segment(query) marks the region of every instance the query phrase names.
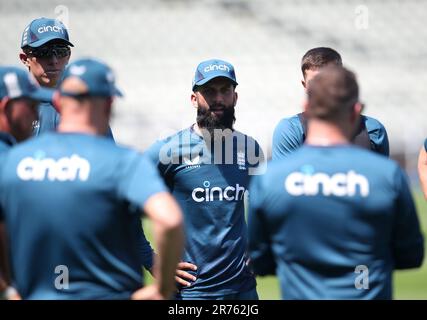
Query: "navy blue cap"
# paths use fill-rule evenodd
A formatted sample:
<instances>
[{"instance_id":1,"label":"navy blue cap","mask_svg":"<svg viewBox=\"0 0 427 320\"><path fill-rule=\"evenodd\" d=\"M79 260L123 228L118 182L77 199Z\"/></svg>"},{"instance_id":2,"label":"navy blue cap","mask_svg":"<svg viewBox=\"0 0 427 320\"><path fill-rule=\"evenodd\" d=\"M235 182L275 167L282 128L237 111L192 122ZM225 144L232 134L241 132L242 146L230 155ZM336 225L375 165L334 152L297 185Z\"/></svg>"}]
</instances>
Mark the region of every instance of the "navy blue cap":
<instances>
[{"instance_id":1,"label":"navy blue cap","mask_svg":"<svg viewBox=\"0 0 427 320\"><path fill-rule=\"evenodd\" d=\"M224 77L229 79L236 85L238 84L236 80L235 71L233 65L228 62L222 60L216 59L211 59L202 62L198 65L195 74L192 84L192 90L194 91L196 86L200 86L206 83L215 78L220 77Z\"/></svg>"},{"instance_id":2,"label":"navy blue cap","mask_svg":"<svg viewBox=\"0 0 427 320\"><path fill-rule=\"evenodd\" d=\"M115 77L111 68L101 61L91 58L85 58L83 59L79 59L68 65L64 72L60 85L60 91L61 95L74 96L84 95L95 96L109 97L114 96L122 96L121 92L115 85ZM75 82L67 81L70 79L78 79L77 86Z\"/></svg>"},{"instance_id":3,"label":"navy blue cap","mask_svg":"<svg viewBox=\"0 0 427 320\"><path fill-rule=\"evenodd\" d=\"M41 87L40 86L29 72L20 68L7 66L0 66L0 100L6 97L10 99L25 98L30 98L39 101L47 102L51 102L55 90Z\"/></svg>"},{"instance_id":4,"label":"navy blue cap","mask_svg":"<svg viewBox=\"0 0 427 320\"><path fill-rule=\"evenodd\" d=\"M69 41L69 37L67 29L64 24L60 21L55 19L51 19L42 17L34 20L26 27L22 35L21 48L28 46L35 48L39 47L45 44L50 41L55 40L60 40L64 42L68 45L73 46L73 44Z\"/></svg>"}]
</instances>

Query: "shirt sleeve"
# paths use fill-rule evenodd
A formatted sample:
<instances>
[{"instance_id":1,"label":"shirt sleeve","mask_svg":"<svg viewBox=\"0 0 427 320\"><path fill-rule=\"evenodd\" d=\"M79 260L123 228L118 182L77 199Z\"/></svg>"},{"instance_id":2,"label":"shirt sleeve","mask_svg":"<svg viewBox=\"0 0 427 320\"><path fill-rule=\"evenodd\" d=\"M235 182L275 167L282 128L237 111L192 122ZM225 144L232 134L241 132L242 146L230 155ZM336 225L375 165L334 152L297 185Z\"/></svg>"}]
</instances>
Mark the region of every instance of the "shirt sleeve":
<instances>
[{"instance_id":1,"label":"shirt sleeve","mask_svg":"<svg viewBox=\"0 0 427 320\"><path fill-rule=\"evenodd\" d=\"M422 264L424 253L424 242L414 202L405 176L401 169L398 166L395 176L395 182L398 193L394 223L393 228L394 229L392 241L393 254L395 262L395 268L400 269L413 268L418 267Z\"/></svg>"},{"instance_id":2,"label":"shirt sleeve","mask_svg":"<svg viewBox=\"0 0 427 320\"><path fill-rule=\"evenodd\" d=\"M424 147L426 152L427 152L427 138L424 143Z\"/></svg>"},{"instance_id":3,"label":"shirt sleeve","mask_svg":"<svg viewBox=\"0 0 427 320\"><path fill-rule=\"evenodd\" d=\"M274 160L283 159L294 151L298 148L304 143L303 138L303 132L302 128L297 128L290 118L286 118L281 120L276 127L273 134L272 149L272 159ZM299 121L299 119L296 120Z\"/></svg>"},{"instance_id":4,"label":"shirt sleeve","mask_svg":"<svg viewBox=\"0 0 427 320\"><path fill-rule=\"evenodd\" d=\"M377 120L373 118L365 116L365 125L367 129L370 140L373 145L374 149L376 152L389 157L389 144L388 135L386 130L384 126Z\"/></svg>"},{"instance_id":5,"label":"shirt sleeve","mask_svg":"<svg viewBox=\"0 0 427 320\"><path fill-rule=\"evenodd\" d=\"M144 151L144 156L148 159L157 167L160 161L160 153L163 143L161 140L157 141Z\"/></svg>"},{"instance_id":6,"label":"shirt sleeve","mask_svg":"<svg viewBox=\"0 0 427 320\"><path fill-rule=\"evenodd\" d=\"M152 196L158 193L167 191L167 189L155 166L144 156L138 153L135 153L128 158L126 163L122 163L120 169L122 173L119 178L118 191L119 197L127 201L132 205L142 209L147 200Z\"/></svg>"},{"instance_id":7,"label":"shirt sleeve","mask_svg":"<svg viewBox=\"0 0 427 320\"><path fill-rule=\"evenodd\" d=\"M139 233L139 244L138 242L141 261L141 265L143 265L147 270L151 270L153 265L154 253L154 251L150 243L147 239L144 232L143 228L141 226Z\"/></svg>"},{"instance_id":8,"label":"shirt sleeve","mask_svg":"<svg viewBox=\"0 0 427 320\"><path fill-rule=\"evenodd\" d=\"M271 241L267 223L263 210L263 192L262 183L263 179L262 176L257 176L252 179L249 190L249 200L248 223L248 246L250 258L250 263L253 270L257 275L264 275L275 274L276 270L276 265L272 249Z\"/></svg>"}]
</instances>

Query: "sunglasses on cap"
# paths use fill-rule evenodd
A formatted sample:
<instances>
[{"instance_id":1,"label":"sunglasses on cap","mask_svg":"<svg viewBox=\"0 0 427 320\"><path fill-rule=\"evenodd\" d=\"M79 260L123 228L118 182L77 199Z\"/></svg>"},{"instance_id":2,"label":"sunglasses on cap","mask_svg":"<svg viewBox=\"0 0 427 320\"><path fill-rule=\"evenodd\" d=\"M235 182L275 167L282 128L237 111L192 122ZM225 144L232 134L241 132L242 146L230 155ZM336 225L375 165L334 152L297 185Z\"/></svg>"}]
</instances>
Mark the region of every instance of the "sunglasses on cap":
<instances>
[{"instance_id":1,"label":"sunglasses on cap","mask_svg":"<svg viewBox=\"0 0 427 320\"><path fill-rule=\"evenodd\" d=\"M63 58L69 56L72 50L68 47L70 46L62 45L49 45L51 46L47 46L38 48L32 48L28 51L28 55L29 54L36 58L50 58L54 55L58 58Z\"/></svg>"}]
</instances>

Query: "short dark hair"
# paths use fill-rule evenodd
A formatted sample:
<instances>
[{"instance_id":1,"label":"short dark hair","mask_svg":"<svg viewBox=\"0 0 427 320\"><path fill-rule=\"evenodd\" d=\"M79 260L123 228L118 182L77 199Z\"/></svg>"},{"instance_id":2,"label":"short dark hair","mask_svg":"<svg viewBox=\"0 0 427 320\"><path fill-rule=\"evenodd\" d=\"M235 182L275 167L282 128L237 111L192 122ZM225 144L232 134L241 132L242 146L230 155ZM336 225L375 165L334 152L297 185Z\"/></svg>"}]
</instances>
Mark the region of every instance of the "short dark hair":
<instances>
[{"instance_id":1,"label":"short dark hair","mask_svg":"<svg viewBox=\"0 0 427 320\"><path fill-rule=\"evenodd\" d=\"M331 48L325 47L319 47L308 50L304 55L301 61L301 70L305 79L305 70L316 70L325 66L331 64L339 66L342 66L342 60L340 54L335 50Z\"/></svg>"},{"instance_id":2,"label":"short dark hair","mask_svg":"<svg viewBox=\"0 0 427 320\"><path fill-rule=\"evenodd\" d=\"M309 118L315 118L333 122L338 122L350 112L359 99L359 89L355 74L346 68L339 66L327 66L320 71L311 81L307 91L308 97L308 104L307 111Z\"/></svg>"}]
</instances>

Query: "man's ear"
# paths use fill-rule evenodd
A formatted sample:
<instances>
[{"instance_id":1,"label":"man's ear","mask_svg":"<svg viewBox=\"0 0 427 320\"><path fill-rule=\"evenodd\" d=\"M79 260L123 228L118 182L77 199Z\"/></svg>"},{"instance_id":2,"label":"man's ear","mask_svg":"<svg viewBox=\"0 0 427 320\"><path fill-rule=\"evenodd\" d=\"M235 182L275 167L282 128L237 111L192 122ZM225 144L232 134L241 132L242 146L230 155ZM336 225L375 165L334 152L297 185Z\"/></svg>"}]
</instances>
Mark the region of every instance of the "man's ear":
<instances>
[{"instance_id":1,"label":"man's ear","mask_svg":"<svg viewBox=\"0 0 427 320\"><path fill-rule=\"evenodd\" d=\"M234 92L234 108L236 106L238 98L238 93L236 92Z\"/></svg>"},{"instance_id":2,"label":"man's ear","mask_svg":"<svg viewBox=\"0 0 427 320\"><path fill-rule=\"evenodd\" d=\"M300 81L302 82L301 83L305 90L306 90L306 83L304 79Z\"/></svg>"},{"instance_id":3,"label":"man's ear","mask_svg":"<svg viewBox=\"0 0 427 320\"><path fill-rule=\"evenodd\" d=\"M303 107L303 112L306 112L308 108L308 106L309 104L307 99L305 99L302 105Z\"/></svg>"},{"instance_id":4,"label":"man's ear","mask_svg":"<svg viewBox=\"0 0 427 320\"><path fill-rule=\"evenodd\" d=\"M359 121L361 113L363 109L363 106L360 102L356 102L353 107L353 110L351 118L352 122L353 123L357 121Z\"/></svg>"},{"instance_id":5,"label":"man's ear","mask_svg":"<svg viewBox=\"0 0 427 320\"><path fill-rule=\"evenodd\" d=\"M112 106L114 101L114 97L110 97L107 99L107 103L106 107L107 106L106 110L107 116L109 119L111 116L112 110Z\"/></svg>"},{"instance_id":6,"label":"man's ear","mask_svg":"<svg viewBox=\"0 0 427 320\"><path fill-rule=\"evenodd\" d=\"M193 107L197 109L198 108L197 99L196 93L193 92L191 95L191 102L193 106Z\"/></svg>"},{"instance_id":7,"label":"man's ear","mask_svg":"<svg viewBox=\"0 0 427 320\"><path fill-rule=\"evenodd\" d=\"M71 51L70 49L70 54L69 54L67 59L67 63L68 65L71 55Z\"/></svg>"},{"instance_id":8,"label":"man's ear","mask_svg":"<svg viewBox=\"0 0 427 320\"><path fill-rule=\"evenodd\" d=\"M19 56L20 59L23 64L27 67L29 67L29 57L24 53L20 53Z\"/></svg>"},{"instance_id":9,"label":"man's ear","mask_svg":"<svg viewBox=\"0 0 427 320\"><path fill-rule=\"evenodd\" d=\"M6 106L10 99L8 97L4 97L4 98L0 100L0 112L4 113Z\"/></svg>"}]
</instances>

